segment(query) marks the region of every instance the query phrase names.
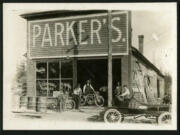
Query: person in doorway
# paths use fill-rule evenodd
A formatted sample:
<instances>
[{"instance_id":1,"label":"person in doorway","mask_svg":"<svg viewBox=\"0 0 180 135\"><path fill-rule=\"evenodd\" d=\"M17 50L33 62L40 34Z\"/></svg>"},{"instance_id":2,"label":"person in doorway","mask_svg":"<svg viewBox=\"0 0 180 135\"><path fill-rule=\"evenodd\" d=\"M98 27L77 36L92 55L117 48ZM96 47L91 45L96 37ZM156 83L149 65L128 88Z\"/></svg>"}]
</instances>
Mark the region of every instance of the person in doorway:
<instances>
[{"instance_id":1,"label":"person in doorway","mask_svg":"<svg viewBox=\"0 0 180 135\"><path fill-rule=\"evenodd\" d=\"M119 96L122 92L122 88L119 81L118 83L117 81L117 85L114 91L114 95L117 96Z\"/></svg>"},{"instance_id":2,"label":"person in doorway","mask_svg":"<svg viewBox=\"0 0 180 135\"><path fill-rule=\"evenodd\" d=\"M80 98L82 94L82 90L80 86L80 84L76 85L78 86L73 90L73 95L75 103L76 103L75 108L75 109L79 109L80 102Z\"/></svg>"},{"instance_id":3,"label":"person in doorway","mask_svg":"<svg viewBox=\"0 0 180 135\"><path fill-rule=\"evenodd\" d=\"M122 92L122 88L119 81L118 83L117 81L117 86L115 87L114 94L113 94L115 98L114 97L113 104L118 105L119 105L119 101L122 101L124 99L118 96L120 96Z\"/></svg>"},{"instance_id":4,"label":"person in doorway","mask_svg":"<svg viewBox=\"0 0 180 135\"><path fill-rule=\"evenodd\" d=\"M87 81L83 88L83 94L86 95L94 93L95 91L92 85L91 86L91 82L92 81L88 80Z\"/></svg>"}]
</instances>

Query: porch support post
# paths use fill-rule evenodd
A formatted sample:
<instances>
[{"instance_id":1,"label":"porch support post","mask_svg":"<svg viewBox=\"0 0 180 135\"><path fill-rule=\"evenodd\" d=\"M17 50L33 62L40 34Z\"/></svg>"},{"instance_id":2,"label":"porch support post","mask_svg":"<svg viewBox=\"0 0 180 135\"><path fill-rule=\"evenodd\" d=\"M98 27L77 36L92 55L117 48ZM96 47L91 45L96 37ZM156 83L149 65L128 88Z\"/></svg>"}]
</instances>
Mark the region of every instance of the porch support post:
<instances>
[{"instance_id":1,"label":"porch support post","mask_svg":"<svg viewBox=\"0 0 180 135\"><path fill-rule=\"evenodd\" d=\"M76 87L77 83L77 58L73 58L73 89Z\"/></svg>"},{"instance_id":2,"label":"porch support post","mask_svg":"<svg viewBox=\"0 0 180 135\"><path fill-rule=\"evenodd\" d=\"M108 10L108 107L111 107L112 105L112 41L111 43L112 39L111 26L111 17L112 19L111 14L111 10Z\"/></svg>"}]
</instances>

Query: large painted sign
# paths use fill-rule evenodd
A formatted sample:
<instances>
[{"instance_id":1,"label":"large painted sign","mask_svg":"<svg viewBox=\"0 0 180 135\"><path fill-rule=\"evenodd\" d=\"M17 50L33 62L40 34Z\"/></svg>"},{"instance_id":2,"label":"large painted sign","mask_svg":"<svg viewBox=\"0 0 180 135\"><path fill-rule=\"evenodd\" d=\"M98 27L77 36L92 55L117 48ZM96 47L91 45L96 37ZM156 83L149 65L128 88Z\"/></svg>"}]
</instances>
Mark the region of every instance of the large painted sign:
<instances>
[{"instance_id":1,"label":"large painted sign","mask_svg":"<svg viewBox=\"0 0 180 135\"><path fill-rule=\"evenodd\" d=\"M28 26L28 53L30 58L52 58L65 57L69 57L100 56L107 56L108 52L108 17L107 13L96 14L83 16L78 16L59 18L48 19L28 21ZM112 43L112 47L113 55L128 55L128 13L126 12L113 12L112 15L111 24L112 40L111 38Z\"/></svg>"}]
</instances>

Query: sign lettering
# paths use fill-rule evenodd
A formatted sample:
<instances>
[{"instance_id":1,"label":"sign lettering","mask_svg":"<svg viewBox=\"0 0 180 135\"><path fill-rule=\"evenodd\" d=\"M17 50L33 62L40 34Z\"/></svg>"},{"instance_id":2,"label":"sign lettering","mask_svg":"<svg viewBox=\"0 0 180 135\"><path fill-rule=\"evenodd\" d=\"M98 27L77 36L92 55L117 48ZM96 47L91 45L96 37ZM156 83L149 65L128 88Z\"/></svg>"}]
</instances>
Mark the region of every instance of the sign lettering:
<instances>
[{"instance_id":1,"label":"sign lettering","mask_svg":"<svg viewBox=\"0 0 180 135\"><path fill-rule=\"evenodd\" d=\"M92 54L107 54L108 42L108 32L107 15L102 14L98 16L94 15L82 17L81 16L73 18L65 18L63 19L59 18L35 21L29 21L29 32L30 30L29 39L29 47L30 51L29 52L30 56L35 58L38 57L43 57L60 56L58 57L69 55L69 56L80 55L86 55L87 51ZM124 13L112 14L111 26L112 30L112 39L111 39L113 47L113 53L125 54L127 53L128 39L128 28L127 24L128 24L127 14L125 11ZM73 49L77 49L76 54L75 55Z\"/></svg>"}]
</instances>

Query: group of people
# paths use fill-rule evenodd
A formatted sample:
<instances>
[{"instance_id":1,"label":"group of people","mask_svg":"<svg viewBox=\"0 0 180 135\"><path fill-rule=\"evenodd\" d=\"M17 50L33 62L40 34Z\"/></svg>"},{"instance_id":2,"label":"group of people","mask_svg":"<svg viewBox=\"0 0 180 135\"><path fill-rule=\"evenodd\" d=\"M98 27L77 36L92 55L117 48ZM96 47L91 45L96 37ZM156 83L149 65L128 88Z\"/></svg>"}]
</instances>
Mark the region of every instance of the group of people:
<instances>
[{"instance_id":1,"label":"group of people","mask_svg":"<svg viewBox=\"0 0 180 135\"><path fill-rule=\"evenodd\" d=\"M118 102L121 102L129 100L130 96L130 91L127 85L125 85L121 86L120 82L117 82L117 86L116 84L115 89L113 89L113 96L114 98L113 103L116 104L116 100ZM108 89L107 86L103 86L99 89L101 93L101 95L105 98L103 99L107 99L107 94ZM107 100L106 100L105 104L107 104Z\"/></svg>"},{"instance_id":2,"label":"group of people","mask_svg":"<svg viewBox=\"0 0 180 135\"><path fill-rule=\"evenodd\" d=\"M83 87L83 91L81 88L81 86L82 85L78 84L77 85L73 91L73 97L76 104L76 107L74 108L79 109L80 101L81 94L82 95L86 95L94 93L95 91L92 85L91 86L91 81L89 80L88 79L86 83Z\"/></svg>"},{"instance_id":3,"label":"group of people","mask_svg":"<svg viewBox=\"0 0 180 135\"><path fill-rule=\"evenodd\" d=\"M84 83L83 89L81 89L81 85L78 83L76 87L73 90L72 95L73 99L75 102L75 109L79 109L81 97L82 95L86 95L95 93L95 90L91 83L91 80L87 80L86 83L85 85ZM123 85L123 87L121 87L120 82L117 82L117 84L114 91L113 92L113 96L120 101L128 100L130 96L130 92L127 86L128 85ZM101 87L99 90L102 96L106 99L107 99L107 86L103 86L105 87ZM60 97L61 103L63 98L62 97L61 98Z\"/></svg>"},{"instance_id":4,"label":"group of people","mask_svg":"<svg viewBox=\"0 0 180 135\"><path fill-rule=\"evenodd\" d=\"M116 105L118 102L118 104L122 102L127 103L125 102L129 102L130 96L130 91L127 85L125 85L121 86L119 81L118 83L117 81L117 85L114 91L115 103ZM117 100L117 103L116 102Z\"/></svg>"},{"instance_id":5,"label":"group of people","mask_svg":"<svg viewBox=\"0 0 180 135\"><path fill-rule=\"evenodd\" d=\"M82 91L81 87L79 83L76 88L73 91L73 96L76 103L76 109L78 109L80 104L80 99L81 95L86 95L94 93L95 91L92 85L90 80L87 80L86 84L83 86L83 90ZM116 86L114 91L113 94L116 99L121 102L126 101L128 101L130 97L130 93L129 89L127 85L123 85L123 88L120 84L120 82L117 82L117 86ZM103 87L101 87L100 90L101 95L106 99L107 99L107 87L105 86Z\"/></svg>"}]
</instances>

